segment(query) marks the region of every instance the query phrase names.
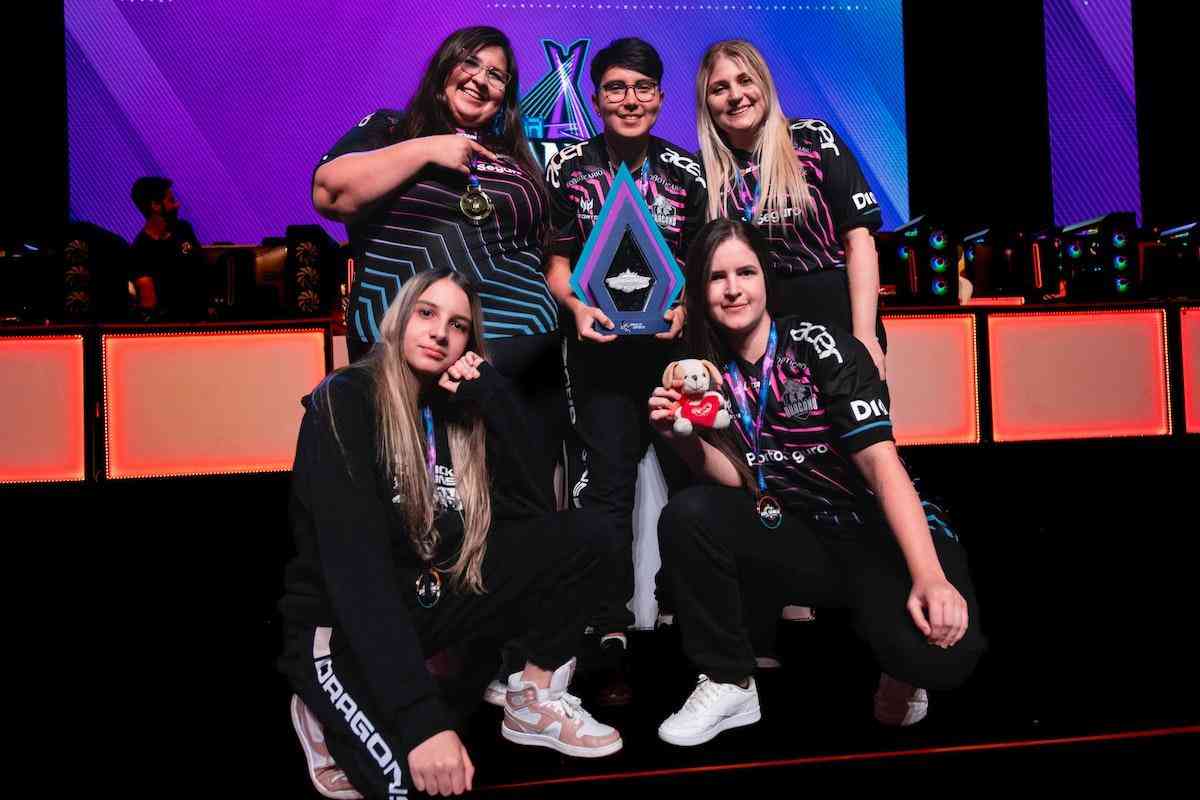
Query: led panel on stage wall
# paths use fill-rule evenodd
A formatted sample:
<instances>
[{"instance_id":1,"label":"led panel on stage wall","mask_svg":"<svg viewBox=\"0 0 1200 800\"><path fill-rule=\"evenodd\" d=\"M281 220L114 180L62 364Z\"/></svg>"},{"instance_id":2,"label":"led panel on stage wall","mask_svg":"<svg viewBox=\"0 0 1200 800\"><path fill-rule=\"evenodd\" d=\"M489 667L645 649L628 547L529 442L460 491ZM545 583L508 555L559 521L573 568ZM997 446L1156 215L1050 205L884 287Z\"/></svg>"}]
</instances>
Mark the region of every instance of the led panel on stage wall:
<instances>
[{"instance_id":1,"label":"led panel on stage wall","mask_svg":"<svg viewBox=\"0 0 1200 800\"><path fill-rule=\"evenodd\" d=\"M75 482L85 480L85 352L83 335L0 336L0 483Z\"/></svg>"},{"instance_id":2,"label":"led panel on stage wall","mask_svg":"<svg viewBox=\"0 0 1200 800\"><path fill-rule=\"evenodd\" d=\"M287 471L291 468L303 409L300 401L326 374L325 333L320 329L280 329L216 332L106 333L102 337L106 472L108 478L132 478Z\"/></svg>"},{"instance_id":3,"label":"led panel on stage wall","mask_svg":"<svg viewBox=\"0 0 1200 800\"><path fill-rule=\"evenodd\" d=\"M1182 363L1181 368L1184 395L1185 429L1188 433L1200 433L1200 307L1185 307L1180 310L1181 348Z\"/></svg>"},{"instance_id":4,"label":"led panel on stage wall","mask_svg":"<svg viewBox=\"0 0 1200 800\"><path fill-rule=\"evenodd\" d=\"M993 437L996 442L1170 435L1172 430L1171 403L1167 378L1166 310L1160 309L1009 313L990 314L988 320Z\"/></svg>"},{"instance_id":5,"label":"led panel on stage wall","mask_svg":"<svg viewBox=\"0 0 1200 800\"><path fill-rule=\"evenodd\" d=\"M896 442L901 445L936 444L974 444L980 442L980 410L976 348L976 320L974 314L917 315L897 315L885 314L882 319L887 332L888 348L886 359L887 377Z\"/></svg>"},{"instance_id":6,"label":"led panel on stage wall","mask_svg":"<svg viewBox=\"0 0 1200 800\"><path fill-rule=\"evenodd\" d=\"M365 115L382 107L403 108L436 45L451 31L470 24L493 24L510 35L517 53L523 111L550 136L587 138L600 125L589 101L593 90L587 68L592 54L616 37L637 35L653 43L665 61L663 112L653 133L689 149L695 148L694 76L703 51L712 42L735 35L751 40L766 54L789 116L823 119L840 132L858 158L882 207L885 226L895 226L908 217L907 157L901 0L831 4L793 3L759 4L504 2L452 0L435 4L390 0L331 3L320 0L245 3L232 0L172 0L165 2L66 0L65 11L72 214L132 238L142 222L128 195L133 179L146 173L171 176L186 218L193 222L202 241L256 242L295 223L323 222L336 237L345 238L342 226L319 219L310 205L310 177L319 156Z\"/></svg>"},{"instance_id":7,"label":"led panel on stage wall","mask_svg":"<svg viewBox=\"0 0 1200 800\"><path fill-rule=\"evenodd\" d=\"M1046 76L1051 153L1054 216L1056 224L1067 225L1117 211L1131 211L1141 219L1141 193L1139 173L1131 0L1044 0Z\"/></svg>"}]
</instances>

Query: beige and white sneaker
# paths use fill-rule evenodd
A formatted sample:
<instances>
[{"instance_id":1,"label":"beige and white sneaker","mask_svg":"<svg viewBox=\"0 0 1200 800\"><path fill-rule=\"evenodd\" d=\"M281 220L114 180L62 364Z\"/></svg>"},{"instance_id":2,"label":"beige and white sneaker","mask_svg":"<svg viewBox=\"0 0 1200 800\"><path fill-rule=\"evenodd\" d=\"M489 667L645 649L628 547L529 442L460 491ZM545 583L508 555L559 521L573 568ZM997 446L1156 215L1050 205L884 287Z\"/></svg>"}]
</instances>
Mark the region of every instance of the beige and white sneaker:
<instances>
[{"instance_id":1,"label":"beige and white sneaker","mask_svg":"<svg viewBox=\"0 0 1200 800\"><path fill-rule=\"evenodd\" d=\"M521 679L521 672L509 676L501 733L503 738L518 744L548 747L568 755L587 758L606 756L619 751L623 745L619 732L612 727L596 721L582 706L580 699L567 691L575 666L576 660L572 659L553 672L549 689L541 689Z\"/></svg>"},{"instance_id":2,"label":"beige and white sneaker","mask_svg":"<svg viewBox=\"0 0 1200 800\"><path fill-rule=\"evenodd\" d=\"M321 723L310 711L297 695L293 695L291 702L291 716L294 728L299 739L307 762L309 775L315 789L322 795L333 800L362 800L363 796L355 789L342 769L337 766L326 745Z\"/></svg>"},{"instance_id":3,"label":"beige and white sneaker","mask_svg":"<svg viewBox=\"0 0 1200 800\"><path fill-rule=\"evenodd\" d=\"M749 678L748 687L744 689L736 684L718 683L701 674L695 688L680 710L668 717L658 728L658 737L668 743L680 746L692 746L708 742L723 730L752 724L761 720L761 715L756 684L753 678Z\"/></svg>"},{"instance_id":4,"label":"beige and white sneaker","mask_svg":"<svg viewBox=\"0 0 1200 800\"><path fill-rule=\"evenodd\" d=\"M893 678L885 673L881 673L880 683L874 697L874 713L876 720L885 725L897 727L907 727L915 724L927 717L929 701L926 690L915 687Z\"/></svg>"},{"instance_id":5,"label":"beige and white sneaker","mask_svg":"<svg viewBox=\"0 0 1200 800\"><path fill-rule=\"evenodd\" d=\"M507 688L507 683L499 679L493 679L487 686L484 692L483 698L486 703L499 707L505 707Z\"/></svg>"}]
</instances>

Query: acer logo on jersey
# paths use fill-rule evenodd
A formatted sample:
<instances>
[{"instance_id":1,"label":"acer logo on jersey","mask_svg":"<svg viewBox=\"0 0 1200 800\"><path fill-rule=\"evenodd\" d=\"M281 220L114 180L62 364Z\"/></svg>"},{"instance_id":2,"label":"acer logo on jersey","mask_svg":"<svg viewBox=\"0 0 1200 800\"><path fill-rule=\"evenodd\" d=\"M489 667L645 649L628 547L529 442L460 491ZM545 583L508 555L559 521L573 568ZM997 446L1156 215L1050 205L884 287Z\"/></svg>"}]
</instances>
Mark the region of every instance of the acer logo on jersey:
<instances>
[{"instance_id":1,"label":"acer logo on jersey","mask_svg":"<svg viewBox=\"0 0 1200 800\"><path fill-rule=\"evenodd\" d=\"M670 149L665 149L660 155L660 160L664 163L674 165L696 178L698 183L706 188L706 184L702 175L699 164L693 159L682 155Z\"/></svg>"}]
</instances>

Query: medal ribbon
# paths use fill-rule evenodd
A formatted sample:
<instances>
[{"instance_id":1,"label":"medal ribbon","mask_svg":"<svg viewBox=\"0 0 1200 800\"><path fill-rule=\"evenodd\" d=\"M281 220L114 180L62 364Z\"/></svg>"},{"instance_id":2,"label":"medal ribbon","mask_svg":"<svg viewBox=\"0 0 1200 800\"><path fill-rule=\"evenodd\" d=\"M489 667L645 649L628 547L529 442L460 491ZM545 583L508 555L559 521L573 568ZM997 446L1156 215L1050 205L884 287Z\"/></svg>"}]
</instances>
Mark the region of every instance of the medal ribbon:
<instances>
[{"instance_id":1,"label":"medal ribbon","mask_svg":"<svg viewBox=\"0 0 1200 800\"><path fill-rule=\"evenodd\" d=\"M649 206L649 200L646 196L649 188L650 182L649 176L650 158L649 148L639 170L639 177L635 179L635 184L643 197ZM618 170L610 160L608 164L610 171L611 179L614 180Z\"/></svg>"},{"instance_id":2,"label":"medal ribbon","mask_svg":"<svg viewBox=\"0 0 1200 800\"><path fill-rule=\"evenodd\" d=\"M737 406L743 431L752 444L755 459L758 460L760 436L770 390L774 382L774 359L777 343L777 330L772 322L766 353L765 352L760 382L759 401L756 418L752 421L746 397L748 387L739 370L735 358L729 361L726 369L730 380L734 400ZM759 490L765 493L767 489L762 463L757 466L757 474Z\"/></svg>"},{"instance_id":3,"label":"medal ribbon","mask_svg":"<svg viewBox=\"0 0 1200 800\"><path fill-rule=\"evenodd\" d=\"M436 441L432 413L430 407L426 406L421 409L426 435L427 445L426 456L428 472L431 480L436 484Z\"/></svg>"},{"instance_id":4,"label":"medal ribbon","mask_svg":"<svg viewBox=\"0 0 1200 800\"><path fill-rule=\"evenodd\" d=\"M752 195L741 169L739 168L735 170L736 176L736 188L742 209L742 220L753 225L754 213L761 193L761 184L757 183Z\"/></svg>"},{"instance_id":5,"label":"medal ribbon","mask_svg":"<svg viewBox=\"0 0 1200 800\"><path fill-rule=\"evenodd\" d=\"M477 174L478 157L473 152L468 164L469 173L468 178L468 191L473 190L482 192L480 180ZM476 132L460 128L455 130L460 135L477 142L479 141L479 137Z\"/></svg>"},{"instance_id":6,"label":"medal ribbon","mask_svg":"<svg viewBox=\"0 0 1200 800\"><path fill-rule=\"evenodd\" d=\"M431 562L426 561L425 569L418 577L416 583L416 591L419 604L425 608L431 608L436 605L440 598L441 586L441 579L437 570L433 567ZM436 441L432 413L430 407L426 406L421 409L427 441L426 457L428 473L436 490Z\"/></svg>"}]
</instances>

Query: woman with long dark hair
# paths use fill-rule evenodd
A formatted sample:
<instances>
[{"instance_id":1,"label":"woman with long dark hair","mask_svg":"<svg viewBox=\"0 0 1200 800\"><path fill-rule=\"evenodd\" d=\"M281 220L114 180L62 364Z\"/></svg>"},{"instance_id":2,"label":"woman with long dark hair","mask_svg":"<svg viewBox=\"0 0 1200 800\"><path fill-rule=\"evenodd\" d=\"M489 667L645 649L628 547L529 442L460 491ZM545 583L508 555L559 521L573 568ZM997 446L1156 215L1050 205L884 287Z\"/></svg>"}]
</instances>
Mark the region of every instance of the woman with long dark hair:
<instances>
[{"instance_id":1,"label":"woman with long dark hair","mask_svg":"<svg viewBox=\"0 0 1200 800\"><path fill-rule=\"evenodd\" d=\"M525 456L529 438L505 381L486 359L481 304L474 286L454 270L427 270L408 281L382 320L380 340L365 359L332 374L306 398L293 473L291 521L298 554L288 566L282 602L286 645L280 666L296 693L292 713L316 783L323 793L355 790L369 797L394 797L413 787L431 794L457 794L470 788L473 768L456 730L492 675L489 669L462 692L463 706L442 695L426 667L426 658L453 645L492 653L515 636L526 657L524 669L508 676L501 733L506 739L584 757L604 756L622 747L616 730L593 720L567 690L576 660L570 656L609 576L595 514L551 512ZM331 770L331 760L347 775L353 790Z\"/></svg>"},{"instance_id":2,"label":"woman with long dark hair","mask_svg":"<svg viewBox=\"0 0 1200 800\"><path fill-rule=\"evenodd\" d=\"M509 39L496 28L481 26L457 30L442 42L429 61L415 93L404 112L382 109L367 115L322 157L313 177L313 204L320 214L346 224L356 267L347 314L347 346L353 362L379 340L382 317L404 283L424 270L450 267L474 279L480 286L486 338L496 367L513 381L526 413L542 422L531 428L530 456L548 490L551 483L551 455L560 449L561 370L557 363L558 311L542 272L543 244L551 218L540 170L532 158L518 109L518 68Z\"/></svg>"},{"instance_id":3,"label":"woman with long dark hair","mask_svg":"<svg viewBox=\"0 0 1200 800\"><path fill-rule=\"evenodd\" d=\"M773 281L767 267L769 250L759 231L743 220L718 219L701 229L689 253L686 289L689 351L724 367L724 390L735 423L706 437L675 434L672 406L681 396L673 389L656 388L649 401L649 420L704 483L674 496L659 518L659 537L664 571L674 596L685 655L703 674L687 702L659 728L660 739L679 745L697 745L726 729L755 722L761 716L754 678L754 643L768 636L780 607L788 603L850 608L858 635L867 642L884 673L876 701L882 696L906 709L925 688L951 689L966 680L985 646L964 552L950 528L929 520L894 446L887 389L864 345L846 331L797 316L774 317L767 311Z\"/></svg>"}]
</instances>

